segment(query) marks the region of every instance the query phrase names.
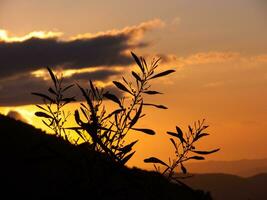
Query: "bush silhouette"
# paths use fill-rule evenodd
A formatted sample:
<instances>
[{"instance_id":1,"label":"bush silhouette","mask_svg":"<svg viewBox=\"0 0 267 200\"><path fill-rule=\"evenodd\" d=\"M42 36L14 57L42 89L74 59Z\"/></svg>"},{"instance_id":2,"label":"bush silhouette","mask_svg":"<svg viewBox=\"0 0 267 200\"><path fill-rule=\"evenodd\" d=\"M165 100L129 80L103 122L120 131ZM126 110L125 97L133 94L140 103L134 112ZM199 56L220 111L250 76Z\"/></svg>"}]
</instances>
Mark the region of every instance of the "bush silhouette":
<instances>
[{"instance_id":1,"label":"bush silhouette","mask_svg":"<svg viewBox=\"0 0 267 200\"><path fill-rule=\"evenodd\" d=\"M168 109L163 105L159 105L145 102L143 95L157 95L162 93L157 91L151 90L151 80L156 79L171 74L175 70L168 70L158 73L156 73L160 59L154 59L149 66L143 57L139 57L132 53L132 56L139 68L139 72L131 71L133 80L126 80L123 76L123 82L113 81L114 86L121 92L129 96L120 98L116 95L95 86L91 80L89 82L89 89L86 89L77 84L83 96L86 103L81 103L79 110L75 110L74 114L77 127L63 127L69 115L65 114L63 107L69 103L75 101L75 97L64 97L64 93L74 85L62 86L62 78L57 77L49 67L48 71L55 87L49 87L48 91L50 95L39 93L31 93L42 98L45 106L37 105L41 110L35 113L36 116L44 118L43 123L55 132L57 136L64 134L64 138L68 139L65 129L73 130L87 143L89 148L103 153L110 159L124 165L134 154L133 147L137 142L137 140L125 145L125 139L130 131L137 131L152 135L156 134L153 130L146 128L142 128L136 127L137 122L144 116L143 111L143 106L152 106L159 109ZM117 108L109 113L107 111L103 105L105 99L110 100L116 104ZM88 140L88 135L90 139Z\"/></svg>"},{"instance_id":2,"label":"bush silhouette","mask_svg":"<svg viewBox=\"0 0 267 200\"><path fill-rule=\"evenodd\" d=\"M77 126L73 127L65 127L65 123L70 114L64 112L63 107L71 102L75 101L75 97L65 97L64 94L67 90L72 89L74 85L63 86L63 77L57 77L49 67L48 71L53 82L54 86L48 88L49 94L35 93L31 93L42 98L45 106L37 105L40 110L34 114L41 118L44 124L54 131L56 136L61 136L67 140L69 140L68 134L66 134L66 130L72 130L83 140L83 144L89 150L103 154L110 160L121 165L125 165L135 153L134 146L138 141L133 141L125 145L126 136L132 131L137 131L154 136L155 132L151 129L142 127L136 127L139 120L146 114L143 114L143 107L150 106L160 109L168 109L163 105L157 105L150 102L146 102L145 95L158 95L162 93L151 89L151 81L175 72L174 70L167 70L156 74L158 68L160 59L153 59L149 66L143 57L139 57L132 52L132 56L138 67L139 71L131 71L132 80L127 80L123 77L121 82L117 81L113 81L114 86L122 93L122 97L100 88L96 87L93 82L89 79L89 87L87 90L78 84L77 85L84 99L85 103L80 103L80 107L73 113ZM188 132L184 132L176 125L176 132L166 132L173 137L169 139L175 150L176 158L171 160L167 163L155 157L151 157L144 160L147 163L153 163L155 167L156 171L160 172L159 165L166 167L161 173L168 179L183 184L179 179L187 176L176 177L174 171L179 166L183 174L188 174L184 162L194 159L197 160L205 160L205 155L217 152L219 149L208 151L199 150L195 147L195 143L204 137L210 134L202 132L208 128L202 120L195 123L193 127L189 126ZM111 101L116 105L115 109L109 112L105 109L105 100ZM76 144L78 142L69 141Z\"/></svg>"}]
</instances>

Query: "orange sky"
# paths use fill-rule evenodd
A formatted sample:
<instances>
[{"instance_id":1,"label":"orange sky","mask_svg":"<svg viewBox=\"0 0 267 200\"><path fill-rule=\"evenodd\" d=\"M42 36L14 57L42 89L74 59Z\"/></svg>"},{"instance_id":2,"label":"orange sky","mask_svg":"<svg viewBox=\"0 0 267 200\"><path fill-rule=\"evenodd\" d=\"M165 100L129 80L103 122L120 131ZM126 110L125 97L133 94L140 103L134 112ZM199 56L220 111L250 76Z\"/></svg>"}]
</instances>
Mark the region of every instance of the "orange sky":
<instances>
[{"instance_id":1,"label":"orange sky","mask_svg":"<svg viewBox=\"0 0 267 200\"><path fill-rule=\"evenodd\" d=\"M249 158L266 158L267 152L266 146L267 108L267 43L266 8L267 4L261 0L238 0L234 1L204 0L200 3L193 0L145 1L116 1L108 2L99 0L95 1L64 1L56 0L38 1L1 0L0 5L0 40L7 42L24 41L32 37L45 38L54 36L63 41L70 41L77 37L84 38L91 38L108 35L115 36L122 33L130 36L129 43L144 42L149 43L143 47L128 48L124 53L129 54L131 50L148 58L159 55L163 57L161 69L176 69L176 73L153 83L154 88L164 93L161 97L156 96L153 101L168 106L169 110L146 110L148 116L141 122L139 126L153 127L157 132L156 136L149 136L138 133L130 137L142 138L136 146L137 153L129 164L144 167L143 159L150 156L156 156L166 160L172 151L166 131L174 130L176 125L185 128L196 120L205 118L209 126L208 132L212 135L204 139L201 147L211 149L220 147L221 151L207 158L211 160L229 160ZM5 114L10 110L18 111L30 122L40 128L40 121L32 116L36 108L32 105L23 105L9 106L0 102L0 112ZM111 80L121 78L122 74L115 74L100 82L104 84L109 84ZM103 65L100 67L114 70L120 66L107 66ZM5 83L0 81L0 95ZM130 73L128 68L122 70L124 74ZM41 65L39 69L43 69Z\"/></svg>"}]
</instances>

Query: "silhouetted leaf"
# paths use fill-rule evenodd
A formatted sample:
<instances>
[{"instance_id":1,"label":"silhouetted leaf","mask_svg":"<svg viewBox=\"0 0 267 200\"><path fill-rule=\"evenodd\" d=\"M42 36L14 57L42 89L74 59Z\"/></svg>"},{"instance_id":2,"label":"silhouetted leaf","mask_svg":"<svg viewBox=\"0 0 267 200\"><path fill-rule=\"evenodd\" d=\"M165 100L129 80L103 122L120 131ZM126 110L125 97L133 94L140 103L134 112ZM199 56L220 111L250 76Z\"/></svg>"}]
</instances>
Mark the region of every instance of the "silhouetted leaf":
<instances>
[{"instance_id":1,"label":"silhouetted leaf","mask_svg":"<svg viewBox=\"0 0 267 200\"><path fill-rule=\"evenodd\" d=\"M73 96L74 97L67 98L63 98L62 101L65 101L67 103L76 101L75 97Z\"/></svg>"},{"instance_id":2,"label":"silhouetted leaf","mask_svg":"<svg viewBox=\"0 0 267 200\"><path fill-rule=\"evenodd\" d=\"M118 109L114 111L102 119L103 120L110 118L112 115L117 114L123 111L124 110L126 109Z\"/></svg>"},{"instance_id":3,"label":"silhouetted leaf","mask_svg":"<svg viewBox=\"0 0 267 200\"><path fill-rule=\"evenodd\" d=\"M80 125L81 125L82 122L80 118L79 111L77 110L76 109L74 115L76 123Z\"/></svg>"},{"instance_id":4,"label":"silhouetted leaf","mask_svg":"<svg viewBox=\"0 0 267 200\"><path fill-rule=\"evenodd\" d=\"M201 160L205 160L205 158L201 156L191 156L193 157L189 157L188 160L190 159Z\"/></svg>"},{"instance_id":5,"label":"silhouetted leaf","mask_svg":"<svg viewBox=\"0 0 267 200\"><path fill-rule=\"evenodd\" d=\"M206 155L207 154L211 154L216 152L220 150L221 149L213 149L215 150L207 151L202 151L192 150L192 152L199 154Z\"/></svg>"},{"instance_id":6,"label":"silhouetted leaf","mask_svg":"<svg viewBox=\"0 0 267 200\"><path fill-rule=\"evenodd\" d=\"M57 95L57 94L54 90L54 88L53 90L50 86L48 90L48 91L53 94Z\"/></svg>"},{"instance_id":7,"label":"silhouetted leaf","mask_svg":"<svg viewBox=\"0 0 267 200\"><path fill-rule=\"evenodd\" d=\"M172 139L174 138L170 138L170 140L176 150L178 150L177 147L177 146L174 140Z\"/></svg>"},{"instance_id":8,"label":"silhouetted leaf","mask_svg":"<svg viewBox=\"0 0 267 200\"><path fill-rule=\"evenodd\" d=\"M193 141L197 141L198 140L202 137L210 135L207 133L201 133L197 135L196 136Z\"/></svg>"},{"instance_id":9,"label":"silhouetted leaf","mask_svg":"<svg viewBox=\"0 0 267 200\"><path fill-rule=\"evenodd\" d=\"M136 114L130 123L129 128L133 127L135 125L139 118L141 114L142 110L143 103L141 102L140 106Z\"/></svg>"},{"instance_id":10,"label":"silhouetted leaf","mask_svg":"<svg viewBox=\"0 0 267 200\"><path fill-rule=\"evenodd\" d=\"M187 172L187 170L182 163L180 163L181 169L184 174L188 173Z\"/></svg>"},{"instance_id":11,"label":"silhouetted leaf","mask_svg":"<svg viewBox=\"0 0 267 200\"><path fill-rule=\"evenodd\" d=\"M48 110L43 107L39 105L36 105L37 107L45 111L46 111Z\"/></svg>"},{"instance_id":12,"label":"silhouetted leaf","mask_svg":"<svg viewBox=\"0 0 267 200\"><path fill-rule=\"evenodd\" d=\"M95 119L96 116L93 104L91 100L86 92L81 86L77 84L82 93L86 100L88 105L89 105L90 109L91 113L92 111L92 115ZM94 118L93 120L95 120Z\"/></svg>"},{"instance_id":13,"label":"silhouetted leaf","mask_svg":"<svg viewBox=\"0 0 267 200\"><path fill-rule=\"evenodd\" d=\"M164 109L169 109L167 107L163 105L159 105L147 103L145 103L142 105L157 107L155 108Z\"/></svg>"},{"instance_id":14,"label":"silhouetted leaf","mask_svg":"<svg viewBox=\"0 0 267 200\"><path fill-rule=\"evenodd\" d=\"M163 94L157 91L145 91L144 93L152 95L159 94Z\"/></svg>"},{"instance_id":15,"label":"silhouetted leaf","mask_svg":"<svg viewBox=\"0 0 267 200\"><path fill-rule=\"evenodd\" d=\"M133 146L139 141L137 140L133 142L132 142L129 144L123 147L118 149L120 151L125 154L126 154L131 151Z\"/></svg>"},{"instance_id":16,"label":"silhouetted leaf","mask_svg":"<svg viewBox=\"0 0 267 200\"><path fill-rule=\"evenodd\" d=\"M107 91L104 95L103 93L103 96L112 101L116 103L121 107L122 107L121 103L117 96L108 92Z\"/></svg>"},{"instance_id":17,"label":"silhouetted leaf","mask_svg":"<svg viewBox=\"0 0 267 200\"><path fill-rule=\"evenodd\" d=\"M155 157L151 157L144 160L145 163L156 163L161 164L168 167L168 165L166 163Z\"/></svg>"},{"instance_id":18,"label":"silhouetted leaf","mask_svg":"<svg viewBox=\"0 0 267 200\"><path fill-rule=\"evenodd\" d=\"M96 97L96 93L95 88L91 80L89 81L91 90L92 91L94 96Z\"/></svg>"},{"instance_id":19,"label":"silhouetted leaf","mask_svg":"<svg viewBox=\"0 0 267 200\"><path fill-rule=\"evenodd\" d=\"M138 74L133 71L132 70L132 74L135 78L137 80L141 82L141 79Z\"/></svg>"},{"instance_id":20,"label":"silhouetted leaf","mask_svg":"<svg viewBox=\"0 0 267 200\"><path fill-rule=\"evenodd\" d=\"M141 63L140 59L132 52L131 51L132 56L137 64L141 70L143 72L144 72L144 68L142 64Z\"/></svg>"},{"instance_id":21,"label":"silhouetted leaf","mask_svg":"<svg viewBox=\"0 0 267 200\"><path fill-rule=\"evenodd\" d=\"M126 86L125 86L121 83L117 81L113 81L114 85L121 90L122 90L131 94L132 94L130 90L128 90Z\"/></svg>"},{"instance_id":22,"label":"silhouetted leaf","mask_svg":"<svg viewBox=\"0 0 267 200\"><path fill-rule=\"evenodd\" d=\"M33 92L32 94L43 98L50 101L50 102L55 103L55 101L50 97L44 94L38 93Z\"/></svg>"},{"instance_id":23,"label":"silhouetted leaf","mask_svg":"<svg viewBox=\"0 0 267 200\"><path fill-rule=\"evenodd\" d=\"M123 165L127 163L127 162L135 153L135 151L131 153L122 159L121 162Z\"/></svg>"},{"instance_id":24,"label":"silhouetted leaf","mask_svg":"<svg viewBox=\"0 0 267 200\"><path fill-rule=\"evenodd\" d=\"M178 134L179 135L183 136L183 133L181 129L177 126L176 125L176 130Z\"/></svg>"},{"instance_id":25,"label":"silhouetted leaf","mask_svg":"<svg viewBox=\"0 0 267 200\"><path fill-rule=\"evenodd\" d=\"M150 135L155 135L156 134L155 131L151 130L152 129L138 128L132 128L133 130L143 132Z\"/></svg>"},{"instance_id":26,"label":"silhouetted leaf","mask_svg":"<svg viewBox=\"0 0 267 200\"><path fill-rule=\"evenodd\" d=\"M168 131L167 130L167 134L168 134L175 137L179 139L181 143L186 143L185 139L183 138L181 134Z\"/></svg>"},{"instance_id":27,"label":"silhouetted leaf","mask_svg":"<svg viewBox=\"0 0 267 200\"><path fill-rule=\"evenodd\" d=\"M70 85L65 87L62 91L63 92L67 91L69 89L75 85L73 84Z\"/></svg>"},{"instance_id":28,"label":"silhouetted leaf","mask_svg":"<svg viewBox=\"0 0 267 200\"><path fill-rule=\"evenodd\" d=\"M152 79L160 77L165 76L171 73L175 72L175 70L167 70L165 71L155 75L149 79Z\"/></svg>"},{"instance_id":29,"label":"silhouetted leaf","mask_svg":"<svg viewBox=\"0 0 267 200\"><path fill-rule=\"evenodd\" d=\"M183 133L181 129L177 126L176 125L176 130L178 134L178 137L182 143L184 142L185 143L186 142L184 138L183 137Z\"/></svg>"},{"instance_id":30,"label":"silhouetted leaf","mask_svg":"<svg viewBox=\"0 0 267 200\"><path fill-rule=\"evenodd\" d=\"M178 134L173 132L167 131L167 134L172 135L170 136L178 137Z\"/></svg>"},{"instance_id":31,"label":"silhouetted leaf","mask_svg":"<svg viewBox=\"0 0 267 200\"><path fill-rule=\"evenodd\" d=\"M43 112L35 112L35 115L39 117L49 118L53 118L51 116Z\"/></svg>"},{"instance_id":32,"label":"silhouetted leaf","mask_svg":"<svg viewBox=\"0 0 267 200\"><path fill-rule=\"evenodd\" d=\"M54 74L50 68L48 66L47 69L50 75L51 79L52 79L55 86L56 89L57 87L57 81L55 80L57 80Z\"/></svg>"}]
</instances>

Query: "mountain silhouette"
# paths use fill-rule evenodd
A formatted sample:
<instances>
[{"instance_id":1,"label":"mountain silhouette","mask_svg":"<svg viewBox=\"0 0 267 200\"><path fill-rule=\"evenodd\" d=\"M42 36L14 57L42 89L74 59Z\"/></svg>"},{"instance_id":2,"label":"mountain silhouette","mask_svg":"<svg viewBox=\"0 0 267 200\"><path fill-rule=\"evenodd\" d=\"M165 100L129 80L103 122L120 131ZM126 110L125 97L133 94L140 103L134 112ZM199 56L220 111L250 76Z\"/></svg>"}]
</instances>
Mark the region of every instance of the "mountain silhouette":
<instances>
[{"instance_id":1,"label":"mountain silhouette","mask_svg":"<svg viewBox=\"0 0 267 200\"><path fill-rule=\"evenodd\" d=\"M230 174L239 176L244 177L249 177L262 173L267 173L267 159L241 159L243 160L223 161L209 161L197 162L187 163L187 167L189 172L194 173L198 173L202 174L209 173L219 173Z\"/></svg>"},{"instance_id":2,"label":"mountain silhouette","mask_svg":"<svg viewBox=\"0 0 267 200\"><path fill-rule=\"evenodd\" d=\"M193 188L198 189L209 190L214 198L214 199L219 200L267 200L266 182L267 184L267 173L262 173L264 174L259 174L248 178L236 176L237 175L221 174L199 174L192 177L184 180L185 182Z\"/></svg>"},{"instance_id":3,"label":"mountain silhouette","mask_svg":"<svg viewBox=\"0 0 267 200\"><path fill-rule=\"evenodd\" d=\"M178 185L170 182L158 173L143 170L135 168L131 169L117 164L107 159L101 154L90 150L87 145L72 145L66 141L52 135L47 134L41 130L37 129L32 126L8 117L0 115L1 144L0 146L1 162L0 168L1 192L2 196L7 195L9 199L16 197L30 199L67 198L72 197L76 199L82 198L95 199L127 199L132 200L142 199L146 200L153 199L190 199L211 199L210 194L199 190L194 190L188 187Z\"/></svg>"}]
</instances>

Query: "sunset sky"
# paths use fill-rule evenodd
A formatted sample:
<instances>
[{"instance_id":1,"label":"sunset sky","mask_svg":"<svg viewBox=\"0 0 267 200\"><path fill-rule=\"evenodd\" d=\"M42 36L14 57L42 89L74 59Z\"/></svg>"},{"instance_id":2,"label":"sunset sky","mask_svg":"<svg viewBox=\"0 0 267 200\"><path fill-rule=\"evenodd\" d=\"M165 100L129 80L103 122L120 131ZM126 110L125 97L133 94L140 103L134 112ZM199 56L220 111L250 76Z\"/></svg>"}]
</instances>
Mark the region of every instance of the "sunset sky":
<instances>
[{"instance_id":1,"label":"sunset sky","mask_svg":"<svg viewBox=\"0 0 267 200\"><path fill-rule=\"evenodd\" d=\"M63 69L68 81L84 82L91 79L100 85L111 88L111 81L121 79L122 75L130 73L134 63L130 53L131 51L150 60L154 57L162 57L160 70L175 69L176 73L153 82L153 88L165 94L148 99L154 102L166 105L169 110L145 110L148 116L138 125L156 130L156 137L133 132L129 139L139 138L136 148L137 152L129 164L141 167L148 167L142 160L150 156L156 156L165 160L173 153L166 131L175 130L176 124L184 129L195 121L205 118L209 127L208 131L211 135L203 140L200 147L206 149L221 148L221 151L208 157L209 160L226 160L267 158L267 16L267 0L261 0L157 0L113 1L96 0L48 0L44 1L30 0L0 0L0 113L6 114L10 112L15 116L21 115L27 121L40 128L40 120L33 116L36 109L34 105L38 99L29 94L34 91L44 91L50 83L44 68L48 66L54 69Z\"/></svg>"}]
</instances>

